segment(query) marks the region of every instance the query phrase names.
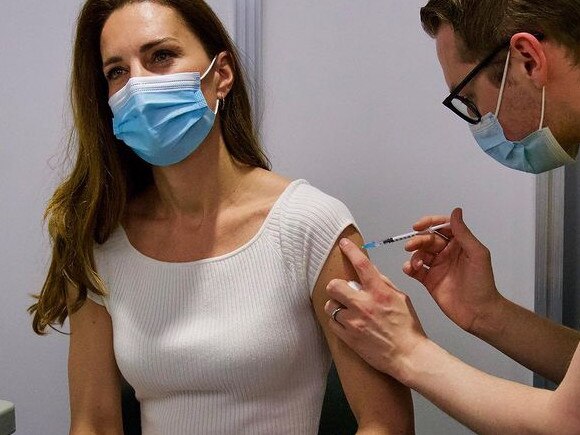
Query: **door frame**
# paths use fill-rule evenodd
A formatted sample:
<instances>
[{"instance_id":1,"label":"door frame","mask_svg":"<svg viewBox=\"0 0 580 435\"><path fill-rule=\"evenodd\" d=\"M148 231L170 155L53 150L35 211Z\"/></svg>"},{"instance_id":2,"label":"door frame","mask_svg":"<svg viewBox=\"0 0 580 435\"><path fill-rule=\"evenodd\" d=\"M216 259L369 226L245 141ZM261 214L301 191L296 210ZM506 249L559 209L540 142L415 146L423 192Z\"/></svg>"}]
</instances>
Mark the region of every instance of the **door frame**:
<instances>
[{"instance_id":1,"label":"door frame","mask_svg":"<svg viewBox=\"0 0 580 435\"><path fill-rule=\"evenodd\" d=\"M565 169L564 167L538 175L536 183L536 236L535 263L536 267L535 280L535 312L539 315L546 317L555 322L561 323L563 312L563 272L564 238L565 196ZM534 383L535 387L553 388L554 384L534 373Z\"/></svg>"},{"instance_id":2,"label":"door frame","mask_svg":"<svg viewBox=\"0 0 580 435\"><path fill-rule=\"evenodd\" d=\"M262 0L246 0L235 2L234 26L234 39L241 55L243 64L246 71L246 76L251 85L250 96L254 121L258 126L261 118L262 109L263 67L263 7Z\"/></svg>"}]
</instances>

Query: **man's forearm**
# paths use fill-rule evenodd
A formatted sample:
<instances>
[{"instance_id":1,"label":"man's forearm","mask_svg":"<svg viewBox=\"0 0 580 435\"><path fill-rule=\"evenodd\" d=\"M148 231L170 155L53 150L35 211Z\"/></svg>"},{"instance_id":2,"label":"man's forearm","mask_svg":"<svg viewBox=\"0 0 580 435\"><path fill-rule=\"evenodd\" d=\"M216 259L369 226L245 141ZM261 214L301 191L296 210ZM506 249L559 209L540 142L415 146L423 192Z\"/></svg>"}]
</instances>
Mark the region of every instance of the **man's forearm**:
<instances>
[{"instance_id":1,"label":"man's forearm","mask_svg":"<svg viewBox=\"0 0 580 435\"><path fill-rule=\"evenodd\" d=\"M429 340L417 347L413 355L407 360L406 367L400 380L421 394L445 412L478 433L505 434L538 433L555 433L551 417L549 404L554 392L542 390L493 377L463 363Z\"/></svg>"},{"instance_id":2,"label":"man's forearm","mask_svg":"<svg viewBox=\"0 0 580 435\"><path fill-rule=\"evenodd\" d=\"M528 310L502 297L502 301L494 311L478 322L475 326L474 334L524 366L546 378L558 383L563 379L575 351L580 341L580 333L539 316Z\"/></svg>"}]
</instances>

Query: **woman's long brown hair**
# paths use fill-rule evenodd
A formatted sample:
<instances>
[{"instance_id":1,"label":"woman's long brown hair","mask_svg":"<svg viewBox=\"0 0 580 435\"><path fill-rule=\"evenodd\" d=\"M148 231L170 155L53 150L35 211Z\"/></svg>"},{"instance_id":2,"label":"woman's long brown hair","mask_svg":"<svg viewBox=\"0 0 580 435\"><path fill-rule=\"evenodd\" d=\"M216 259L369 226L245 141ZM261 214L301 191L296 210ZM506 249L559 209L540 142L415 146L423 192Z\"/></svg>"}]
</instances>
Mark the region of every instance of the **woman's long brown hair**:
<instances>
[{"instance_id":1,"label":"woman's long brown hair","mask_svg":"<svg viewBox=\"0 0 580 435\"><path fill-rule=\"evenodd\" d=\"M100 38L104 24L113 11L127 4L150 1L174 8L201 42L210 58L225 50L230 54L234 75L234 82L226 102L219 112L222 132L226 146L231 156L241 163L270 170L270 164L259 144L253 123L248 93L240 60L233 42L217 16L203 0L87 0L79 15L74 49L71 85L71 99L74 127L70 143L76 154L76 161L71 173L56 190L48 204L45 214L52 247L52 257L46 279L36 302L28 309L33 318L33 331L43 335L47 327L56 323L63 324L68 315L78 310L86 300L88 290L100 295L106 295L105 285L97 273L93 256L94 243L103 244L119 225L127 202L153 182L151 168L114 137L112 130L112 114L108 105L108 88L102 69L102 60L100 52ZM75 303L67 307L67 285L73 285L79 292Z\"/></svg>"}]
</instances>

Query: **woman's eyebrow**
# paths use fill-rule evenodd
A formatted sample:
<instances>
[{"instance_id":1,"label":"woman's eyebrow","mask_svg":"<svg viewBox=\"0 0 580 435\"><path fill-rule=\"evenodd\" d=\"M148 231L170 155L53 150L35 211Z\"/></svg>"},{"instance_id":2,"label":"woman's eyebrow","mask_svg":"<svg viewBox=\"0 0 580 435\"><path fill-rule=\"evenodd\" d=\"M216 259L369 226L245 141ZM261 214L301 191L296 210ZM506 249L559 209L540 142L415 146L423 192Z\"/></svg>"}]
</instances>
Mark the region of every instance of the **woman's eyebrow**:
<instances>
[{"instance_id":1,"label":"woman's eyebrow","mask_svg":"<svg viewBox=\"0 0 580 435\"><path fill-rule=\"evenodd\" d=\"M140 54L150 50L151 49L156 46L169 41L179 42L176 38L170 37L166 37L164 38L156 39L141 46L140 50Z\"/></svg>"},{"instance_id":2,"label":"woman's eyebrow","mask_svg":"<svg viewBox=\"0 0 580 435\"><path fill-rule=\"evenodd\" d=\"M176 38L170 37L165 37L163 38L155 39L155 40L148 42L144 44L140 47L139 52L142 53L146 52L150 50L156 46L169 41L180 42ZM111 64L119 62L123 59L119 56L114 56L109 58L103 62L103 68L104 68Z\"/></svg>"}]
</instances>

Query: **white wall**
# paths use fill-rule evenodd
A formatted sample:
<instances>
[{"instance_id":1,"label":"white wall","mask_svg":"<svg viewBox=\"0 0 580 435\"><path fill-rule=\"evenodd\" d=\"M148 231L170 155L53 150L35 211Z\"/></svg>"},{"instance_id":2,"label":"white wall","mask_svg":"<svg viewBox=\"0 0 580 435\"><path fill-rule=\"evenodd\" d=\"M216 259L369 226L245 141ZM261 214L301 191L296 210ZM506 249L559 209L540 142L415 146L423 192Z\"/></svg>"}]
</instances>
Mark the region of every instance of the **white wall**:
<instances>
[{"instance_id":1,"label":"white wall","mask_svg":"<svg viewBox=\"0 0 580 435\"><path fill-rule=\"evenodd\" d=\"M447 213L454 205L464 205L467 221L493 251L497 281L509 297L531 308L533 301L533 178L506 171L477 151L464 125L439 105L445 93L431 41L419 29L417 0L402 2L369 0L363 3L344 0L264 0L265 88L264 139L277 171L295 178L304 178L349 204L366 236L372 238L406 230L411 222L425 213ZM18 434L62 434L68 431L68 400L66 374L68 338L54 333L42 338L33 335L26 310L43 281L50 250L40 216L60 176L60 157L66 141L68 104L67 88L74 21L81 0L21 1L4 2L0 22L0 98L0 398L16 403ZM529 382L530 375L493 350L459 332L444 319L419 287L400 273L400 266L406 257L398 246L376 252L373 259L411 295L430 335L464 360L504 377ZM420 400L417 404L418 433L466 433L463 429ZM212 0L212 4L232 29L234 0Z\"/></svg>"},{"instance_id":2,"label":"white wall","mask_svg":"<svg viewBox=\"0 0 580 435\"><path fill-rule=\"evenodd\" d=\"M29 295L40 290L46 269L49 249L42 222L43 210L59 175L59 157L66 142L67 129L65 119L67 100L66 88L70 69L70 45L72 38L72 24L80 1L60 0L42 1L20 0L4 2L0 16L0 57L2 64L0 72L0 220L0 397L16 404L17 434L63 434L68 432L68 396L66 379L67 337L52 333L47 337L38 337L32 333L31 320L25 310L33 301Z\"/></svg>"},{"instance_id":3,"label":"white wall","mask_svg":"<svg viewBox=\"0 0 580 435\"><path fill-rule=\"evenodd\" d=\"M347 0L266 0L264 4L264 58L265 110L263 124L264 141L274 163L274 169L292 178L305 178L318 187L340 198L349 206L367 239L406 232L414 221L425 214L447 214L456 206L463 206L466 221L492 252L497 283L507 296L529 308L534 305L534 177L509 171L487 157L476 146L465 123L442 106L441 102L448 92L438 65L433 41L421 30L418 10L427 0L369 0L362 2ZM422 288L400 271L407 256L399 245L375 251L372 256L381 269L410 294L428 334L447 349L467 362L497 375L531 384L531 374L486 345L460 331L444 317ZM415 401L418 434L456 434L469 432L418 397Z\"/></svg>"},{"instance_id":4,"label":"white wall","mask_svg":"<svg viewBox=\"0 0 580 435\"><path fill-rule=\"evenodd\" d=\"M205 0L211 6L214 11L220 18L226 28L232 37L235 33L235 2L238 0Z\"/></svg>"}]
</instances>

